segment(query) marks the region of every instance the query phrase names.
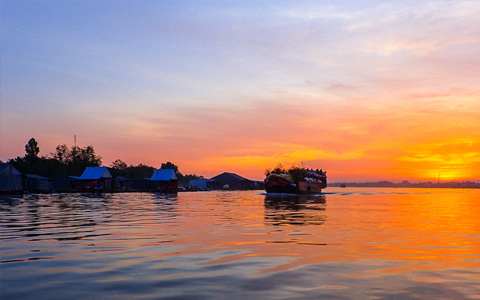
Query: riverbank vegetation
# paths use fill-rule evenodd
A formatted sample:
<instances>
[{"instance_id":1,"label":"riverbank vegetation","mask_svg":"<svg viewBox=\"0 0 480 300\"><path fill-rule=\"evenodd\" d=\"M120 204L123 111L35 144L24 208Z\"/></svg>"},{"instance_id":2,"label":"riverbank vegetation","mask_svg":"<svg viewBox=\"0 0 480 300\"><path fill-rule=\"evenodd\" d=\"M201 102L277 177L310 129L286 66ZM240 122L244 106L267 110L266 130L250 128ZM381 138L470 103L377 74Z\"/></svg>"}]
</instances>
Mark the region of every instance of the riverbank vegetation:
<instances>
[{"instance_id":1,"label":"riverbank vegetation","mask_svg":"<svg viewBox=\"0 0 480 300\"><path fill-rule=\"evenodd\" d=\"M84 147L75 146L69 147L65 144L57 146L54 152L40 157L40 147L37 141L32 137L25 146L25 155L8 160L17 170L24 174L34 174L50 178L55 178L69 176L80 176L87 167L96 167L102 165L102 157L96 154L93 146L91 145ZM109 167L111 172L114 177L123 177L135 179L150 178L156 168L142 163L136 165L128 164L120 159L116 159ZM195 174L189 174L183 175L180 171L178 166L171 162L166 162L161 164L160 169L175 169L179 181L185 181L189 182L191 179L204 178Z\"/></svg>"}]
</instances>

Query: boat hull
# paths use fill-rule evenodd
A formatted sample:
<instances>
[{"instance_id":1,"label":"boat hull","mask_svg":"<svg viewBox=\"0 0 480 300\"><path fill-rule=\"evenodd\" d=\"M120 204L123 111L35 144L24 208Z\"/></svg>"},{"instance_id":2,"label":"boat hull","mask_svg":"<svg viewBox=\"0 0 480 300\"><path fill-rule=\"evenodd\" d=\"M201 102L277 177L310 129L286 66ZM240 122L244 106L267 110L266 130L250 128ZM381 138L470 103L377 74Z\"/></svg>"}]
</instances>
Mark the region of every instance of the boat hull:
<instances>
[{"instance_id":1,"label":"boat hull","mask_svg":"<svg viewBox=\"0 0 480 300\"><path fill-rule=\"evenodd\" d=\"M285 184L277 182L272 183L267 181L265 185L265 189L267 193L277 193L300 194L317 194L321 193L324 186L323 184L319 183L300 182L297 184L291 184L285 183Z\"/></svg>"},{"instance_id":2,"label":"boat hull","mask_svg":"<svg viewBox=\"0 0 480 300\"><path fill-rule=\"evenodd\" d=\"M287 178L288 177L282 176L273 175L268 177L265 180L265 189L267 193L297 193L297 186Z\"/></svg>"},{"instance_id":3,"label":"boat hull","mask_svg":"<svg viewBox=\"0 0 480 300\"><path fill-rule=\"evenodd\" d=\"M288 185L276 185L272 186L265 186L265 189L267 193L281 193L296 194L298 193L298 189L296 186Z\"/></svg>"},{"instance_id":4,"label":"boat hull","mask_svg":"<svg viewBox=\"0 0 480 300\"><path fill-rule=\"evenodd\" d=\"M302 181L298 183L298 192L301 194L316 194L321 193L323 188L324 188L324 185L320 183L316 183L304 182Z\"/></svg>"}]
</instances>

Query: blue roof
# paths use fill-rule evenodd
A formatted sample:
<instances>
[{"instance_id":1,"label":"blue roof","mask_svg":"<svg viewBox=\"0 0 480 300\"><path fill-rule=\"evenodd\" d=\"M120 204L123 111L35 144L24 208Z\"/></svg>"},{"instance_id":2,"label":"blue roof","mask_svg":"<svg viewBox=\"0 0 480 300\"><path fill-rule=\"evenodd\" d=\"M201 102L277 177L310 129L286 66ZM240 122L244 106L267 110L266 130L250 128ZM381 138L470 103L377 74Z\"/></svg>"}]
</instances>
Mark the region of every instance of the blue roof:
<instances>
[{"instance_id":1,"label":"blue roof","mask_svg":"<svg viewBox=\"0 0 480 300\"><path fill-rule=\"evenodd\" d=\"M107 167L87 167L79 179L82 180L97 180L103 178L113 178Z\"/></svg>"},{"instance_id":2,"label":"blue roof","mask_svg":"<svg viewBox=\"0 0 480 300\"><path fill-rule=\"evenodd\" d=\"M20 172L9 163L4 163L0 164L0 173L4 174L13 175L22 175Z\"/></svg>"},{"instance_id":3,"label":"blue roof","mask_svg":"<svg viewBox=\"0 0 480 300\"><path fill-rule=\"evenodd\" d=\"M177 177L174 169L159 169L155 170L150 180L157 181L164 181L177 180Z\"/></svg>"},{"instance_id":4,"label":"blue roof","mask_svg":"<svg viewBox=\"0 0 480 300\"><path fill-rule=\"evenodd\" d=\"M39 175L33 174L25 174L25 178L26 177L30 179L48 180L50 179Z\"/></svg>"}]
</instances>

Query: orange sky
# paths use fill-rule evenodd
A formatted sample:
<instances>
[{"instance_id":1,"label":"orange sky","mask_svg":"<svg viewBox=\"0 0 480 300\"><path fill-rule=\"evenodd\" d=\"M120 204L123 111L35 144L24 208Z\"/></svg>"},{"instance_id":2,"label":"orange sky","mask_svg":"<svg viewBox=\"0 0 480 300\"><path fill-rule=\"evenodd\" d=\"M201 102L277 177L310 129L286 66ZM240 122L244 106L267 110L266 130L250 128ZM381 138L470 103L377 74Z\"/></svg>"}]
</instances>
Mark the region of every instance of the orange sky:
<instances>
[{"instance_id":1,"label":"orange sky","mask_svg":"<svg viewBox=\"0 0 480 300\"><path fill-rule=\"evenodd\" d=\"M0 160L5 160L24 154L24 146L31 136L38 140L42 156L52 152L58 144L73 145L74 133L80 146L92 145L108 167L117 157L130 164L143 163L159 167L162 162L170 161L179 165L181 173L195 173L210 177L227 170L252 179L263 179L263 171L279 163L326 169L330 181L408 180L417 181L480 180L480 19L480 4L475 1L361 4L349 5L324 2L320 3L241 4L127 2L117 6L110 2L74 3L25 1L20 3L2 2L1 65ZM101 11L108 11L106 18L98 18Z\"/></svg>"}]
</instances>

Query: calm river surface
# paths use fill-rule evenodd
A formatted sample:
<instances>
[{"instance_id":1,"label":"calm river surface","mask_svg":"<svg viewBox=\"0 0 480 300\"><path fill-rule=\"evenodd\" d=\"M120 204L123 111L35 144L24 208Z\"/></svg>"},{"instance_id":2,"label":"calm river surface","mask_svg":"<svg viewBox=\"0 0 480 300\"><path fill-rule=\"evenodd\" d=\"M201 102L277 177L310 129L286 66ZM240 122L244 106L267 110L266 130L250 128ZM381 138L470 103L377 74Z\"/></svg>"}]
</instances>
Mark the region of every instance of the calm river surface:
<instances>
[{"instance_id":1,"label":"calm river surface","mask_svg":"<svg viewBox=\"0 0 480 300\"><path fill-rule=\"evenodd\" d=\"M74 194L32 195L0 198L0 299L9 299L480 299L480 189L411 189L327 188L322 196L294 197L269 197L260 191L180 193L176 196L143 193L107 194L99 196Z\"/></svg>"}]
</instances>

